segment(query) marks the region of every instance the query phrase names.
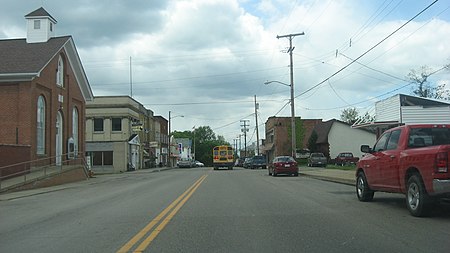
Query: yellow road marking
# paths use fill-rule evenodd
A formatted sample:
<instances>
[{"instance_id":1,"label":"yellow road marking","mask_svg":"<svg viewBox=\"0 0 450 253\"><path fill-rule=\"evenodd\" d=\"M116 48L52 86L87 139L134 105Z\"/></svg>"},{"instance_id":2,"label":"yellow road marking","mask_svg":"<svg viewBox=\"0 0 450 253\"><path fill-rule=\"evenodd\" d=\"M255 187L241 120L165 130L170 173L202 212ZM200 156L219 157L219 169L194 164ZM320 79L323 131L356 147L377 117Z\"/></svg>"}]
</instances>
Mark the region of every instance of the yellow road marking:
<instances>
[{"instance_id":1,"label":"yellow road marking","mask_svg":"<svg viewBox=\"0 0 450 253\"><path fill-rule=\"evenodd\" d=\"M155 229L137 248L134 252L143 252L157 236L164 228L170 221L181 208L187 201L197 189L200 185L206 178L208 176L204 175L201 179L201 180L189 193L172 211Z\"/></svg>"},{"instance_id":2,"label":"yellow road marking","mask_svg":"<svg viewBox=\"0 0 450 253\"><path fill-rule=\"evenodd\" d=\"M131 239L121 248L116 253L123 253L127 252L144 237L147 233L167 215L174 207L178 211L181 207L205 179L208 175L203 175L191 186L165 209L155 218L149 223ZM169 215L170 219L165 223L167 224L170 220L176 213L173 212ZM150 240L150 242L146 244L145 249L156 236L159 232ZM156 229L160 228L160 230L165 227L165 225L161 227L161 223ZM180 202L181 200L183 204L177 206ZM189 196L185 199L186 194ZM141 248L142 243L138 248ZM153 232L149 237L155 232L154 230ZM167 217L163 222L163 224L166 219L167 221ZM149 240L147 238L145 241Z\"/></svg>"}]
</instances>

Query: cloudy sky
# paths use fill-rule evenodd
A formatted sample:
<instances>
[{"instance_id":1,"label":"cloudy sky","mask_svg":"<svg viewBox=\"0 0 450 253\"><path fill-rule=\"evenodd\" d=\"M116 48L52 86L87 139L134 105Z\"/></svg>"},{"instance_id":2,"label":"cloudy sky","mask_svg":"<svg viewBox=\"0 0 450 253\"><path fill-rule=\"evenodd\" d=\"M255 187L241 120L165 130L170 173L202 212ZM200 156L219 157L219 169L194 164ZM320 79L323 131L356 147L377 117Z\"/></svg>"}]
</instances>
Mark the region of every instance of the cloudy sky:
<instances>
[{"instance_id":1,"label":"cloudy sky","mask_svg":"<svg viewBox=\"0 0 450 253\"><path fill-rule=\"evenodd\" d=\"M0 39L24 38L26 34L24 15L42 6L58 21L56 32L58 36L72 35L95 96L118 95L131 95L154 113L168 118L170 110L172 117L172 130L190 130L195 126L208 126L231 142L240 134L240 120L249 120L248 141L255 141L255 95L259 105L258 118L260 137L264 138L264 124L269 116L290 117L289 87L274 83L265 86L267 79L289 84L289 40L285 38L276 39L278 35L306 33L293 39L293 57L296 116L311 119L338 119L345 108L355 107L362 114L371 109L375 102L399 93L410 94L412 88L406 79L408 73L425 65L436 71L450 62L450 0L440 0L433 4L434 0L239 0L114 0L107 1L81 0L66 1L53 0L3 0L0 12ZM431 81L436 84L450 84L450 71L441 71L432 76ZM408 21L425 9L427 10L405 25ZM343 69L348 64L359 57L358 61Z\"/></svg>"}]
</instances>

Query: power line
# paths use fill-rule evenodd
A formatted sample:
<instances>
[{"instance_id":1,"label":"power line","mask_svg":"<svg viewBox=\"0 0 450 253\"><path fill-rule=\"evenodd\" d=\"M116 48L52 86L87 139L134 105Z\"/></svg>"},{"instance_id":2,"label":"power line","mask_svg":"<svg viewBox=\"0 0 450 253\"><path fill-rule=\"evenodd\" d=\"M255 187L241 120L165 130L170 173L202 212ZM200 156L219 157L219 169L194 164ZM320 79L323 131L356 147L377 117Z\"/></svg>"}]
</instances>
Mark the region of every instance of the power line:
<instances>
[{"instance_id":1,"label":"power line","mask_svg":"<svg viewBox=\"0 0 450 253\"><path fill-rule=\"evenodd\" d=\"M351 65L361 58L374 49L389 38L416 18L428 9L433 5L440 0L435 0L434 2L429 5L424 9L409 20L391 33L379 42L377 43L369 49L346 65L324 80L308 89L302 93L296 96L295 98L297 98L307 93L312 90L321 85L344 70Z\"/></svg>"},{"instance_id":2,"label":"power line","mask_svg":"<svg viewBox=\"0 0 450 253\"><path fill-rule=\"evenodd\" d=\"M388 73L375 69L366 65L355 60L356 63L358 63L358 64L367 68L374 71L385 75L393 78L398 80L407 82L408 81L402 78L397 77ZM339 53L339 54L352 61L354 61L354 59L351 58L341 53Z\"/></svg>"}]
</instances>

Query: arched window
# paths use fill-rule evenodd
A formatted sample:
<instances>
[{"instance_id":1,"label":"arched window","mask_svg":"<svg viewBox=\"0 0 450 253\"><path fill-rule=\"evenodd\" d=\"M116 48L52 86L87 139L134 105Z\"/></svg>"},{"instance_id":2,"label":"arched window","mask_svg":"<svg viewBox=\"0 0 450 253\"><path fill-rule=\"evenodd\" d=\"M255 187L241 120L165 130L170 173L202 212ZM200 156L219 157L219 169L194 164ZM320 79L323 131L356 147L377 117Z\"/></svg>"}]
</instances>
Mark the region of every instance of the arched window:
<instances>
[{"instance_id":1,"label":"arched window","mask_svg":"<svg viewBox=\"0 0 450 253\"><path fill-rule=\"evenodd\" d=\"M64 86L64 61L62 56L60 54L58 61L57 71L56 78L56 84L59 86Z\"/></svg>"},{"instance_id":2,"label":"arched window","mask_svg":"<svg viewBox=\"0 0 450 253\"><path fill-rule=\"evenodd\" d=\"M45 100L43 96L39 96L37 102L37 138L37 154L45 154L45 134L46 130L45 119L46 118L45 111L46 106L45 104Z\"/></svg>"},{"instance_id":3,"label":"arched window","mask_svg":"<svg viewBox=\"0 0 450 253\"><path fill-rule=\"evenodd\" d=\"M73 117L72 122L72 136L74 140L74 151L75 157L77 157L78 151L78 143L79 139L78 136L78 132L79 116L77 107L74 106L72 116Z\"/></svg>"}]
</instances>

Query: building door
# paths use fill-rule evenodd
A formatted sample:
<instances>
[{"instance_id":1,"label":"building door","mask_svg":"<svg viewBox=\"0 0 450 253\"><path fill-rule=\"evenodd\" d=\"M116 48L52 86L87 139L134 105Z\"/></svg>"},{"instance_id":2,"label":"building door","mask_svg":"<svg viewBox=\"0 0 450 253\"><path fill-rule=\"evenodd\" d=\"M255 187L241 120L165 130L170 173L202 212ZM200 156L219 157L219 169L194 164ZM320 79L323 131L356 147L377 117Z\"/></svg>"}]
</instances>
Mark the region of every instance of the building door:
<instances>
[{"instance_id":1,"label":"building door","mask_svg":"<svg viewBox=\"0 0 450 253\"><path fill-rule=\"evenodd\" d=\"M59 166L62 164L63 142L63 121L62 117L61 112L58 111L56 121L56 142L55 151L56 161L56 165Z\"/></svg>"}]
</instances>

